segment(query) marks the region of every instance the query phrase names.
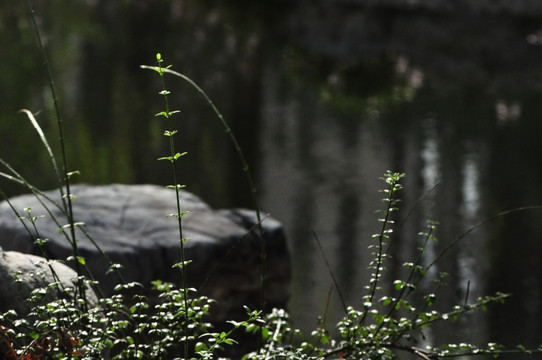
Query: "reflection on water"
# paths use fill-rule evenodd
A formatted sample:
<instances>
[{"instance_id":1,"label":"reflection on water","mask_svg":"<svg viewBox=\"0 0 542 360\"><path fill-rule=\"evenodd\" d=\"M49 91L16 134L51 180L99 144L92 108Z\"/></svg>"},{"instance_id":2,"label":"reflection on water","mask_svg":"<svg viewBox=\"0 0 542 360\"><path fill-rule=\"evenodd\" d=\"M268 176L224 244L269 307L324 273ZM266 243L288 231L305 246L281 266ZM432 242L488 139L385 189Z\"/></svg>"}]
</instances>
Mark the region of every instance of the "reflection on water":
<instances>
[{"instance_id":1,"label":"reflection on water","mask_svg":"<svg viewBox=\"0 0 542 360\"><path fill-rule=\"evenodd\" d=\"M438 142L438 135L435 126L435 119L428 119L423 127L424 133L424 137L420 156L422 160L423 164L421 172L421 176L423 183L423 193L428 195L421 204L422 208L422 218L425 220L434 221L438 220L432 218L434 210L437 206L435 202L435 198L430 195L439 184L442 175L439 170L440 162L440 158ZM437 255L434 241L429 241L425 251L426 255L423 260L423 265L428 267ZM437 271L439 264L436 264L432 270L428 274L428 279L435 281L438 276ZM423 228L424 224L421 223L417 225Z\"/></svg>"},{"instance_id":2,"label":"reflection on water","mask_svg":"<svg viewBox=\"0 0 542 360\"><path fill-rule=\"evenodd\" d=\"M356 304L368 279L369 241L379 226L374 211L380 208L382 182L377 179L388 169L407 173L389 268L389 281L403 272L401 264L415 257L427 220L439 220L438 242L429 244L427 265L463 233L483 219L513 207L542 203L540 154L542 49L525 41L540 26L537 19L501 14L427 14L411 11L332 7L303 9L292 5L267 7L263 4L216 6L194 1L169 1L169 11L151 1L113 3L108 1L74 2L64 0L38 8L60 92L67 131L70 164L82 171L81 182L167 182L169 169L155 160L166 147L162 125L151 116L161 109L156 76L139 69L139 64L152 64L156 51L162 52L173 68L189 75L208 92L234 129L256 175L262 208L284 223L289 237L294 270L290 308L297 325L310 330L323 315L332 281L314 239L317 235L347 301ZM491 291L514 292L509 304L468 318L455 330L435 328L426 341L498 341L537 346L542 334L541 318L542 267L538 259L542 251L542 224L539 213L528 212L497 219L473 230L446 253L429 274L429 281L443 271L449 273L440 303L442 309ZM14 49L0 58L3 70L0 75L0 154L41 187L54 186L46 157L35 143L32 131L22 126L15 112L23 107L39 113L38 118L51 140L57 137L40 62L23 9L5 2L0 7L4 22L0 23L0 46ZM248 190L230 141L198 94L181 82L171 79L172 103L182 109L180 150L189 152L182 179L190 189L215 206L251 206ZM336 292L332 291L326 320L332 324L343 314ZM13 195L21 189L2 183L3 188ZM73 16L56 16L69 10ZM431 283L421 290L433 290Z\"/></svg>"},{"instance_id":3,"label":"reflection on water","mask_svg":"<svg viewBox=\"0 0 542 360\"><path fill-rule=\"evenodd\" d=\"M288 79L276 77L277 71L270 71L266 80L267 88L264 98L261 134L263 150L261 174L263 194L262 201L266 210L282 220L290 235L294 269L293 292L291 307L300 325L307 327L315 324L315 315L323 315L326 300L331 280L312 233L316 234L339 279L343 294L350 303L359 298L362 285L367 277L365 270L370 258L364 243L359 240L365 234L377 231L377 224L373 213L380 197L378 193L364 190L365 186L374 189L378 179L373 175L383 173L389 161L383 148L385 141L371 130L374 124L360 122L352 124L320 103L314 92L298 84L291 84L288 91L279 92L280 82ZM340 311L336 296L332 300L334 320Z\"/></svg>"}]
</instances>

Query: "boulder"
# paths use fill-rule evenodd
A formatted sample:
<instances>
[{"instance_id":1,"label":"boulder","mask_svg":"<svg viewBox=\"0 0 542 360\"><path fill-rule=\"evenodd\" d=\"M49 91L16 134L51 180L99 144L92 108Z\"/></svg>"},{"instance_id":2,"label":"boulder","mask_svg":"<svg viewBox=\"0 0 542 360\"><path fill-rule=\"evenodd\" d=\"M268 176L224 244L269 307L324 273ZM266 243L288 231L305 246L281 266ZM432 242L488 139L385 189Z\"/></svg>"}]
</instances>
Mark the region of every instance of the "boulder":
<instances>
[{"instance_id":1,"label":"boulder","mask_svg":"<svg viewBox=\"0 0 542 360\"><path fill-rule=\"evenodd\" d=\"M55 261L47 262L45 258L13 251L3 251L0 247L0 312L5 312L9 310L15 310L19 316L24 316L30 311L31 305L27 301L33 289L44 288L49 284L59 281L65 289L67 287L75 288L75 284L77 273L66 265ZM95 306L99 302L93 290L87 289L86 294L87 303L91 306ZM52 289L43 299L42 303L46 301L50 301L57 298L55 293Z\"/></svg>"},{"instance_id":2,"label":"boulder","mask_svg":"<svg viewBox=\"0 0 542 360\"><path fill-rule=\"evenodd\" d=\"M180 260L180 239L177 217L167 215L177 212L175 191L154 185L110 185L104 186L72 185L74 221L81 223L76 229L77 248L105 295L110 295L119 280L118 276L108 270L110 266L109 260L122 266L121 273L126 282L140 282L146 289L150 289L151 281L158 279L180 285L182 283L180 269L171 267ZM261 245L255 212L243 209L223 210L214 210L196 196L186 191L180 191L180 210L189 212L182 218L183 237L191 239L184 242L186 260L190 260L187 278L189 286L198 289L200 294L217 300L214 319L235 318L245 315L242 304L255 308L259 306L260 293ZM66 236L70 237L70 229L66 228L59 232L60 228L68 222L62 210L60 192L56 190L47 192L39 198L48 207L47 211L33 194L10 198L11 207L6 201L0 203L0 245L5 249L31 254L41 254L42 250L35 244L35 238L49 239L43 246L51 258L64 260L73 254L73 248ZM286 240L281 224L270 217L265 217L261 224L263 229L263 242L266 248L266 302L269 307L285 307L289 297L290 266ZM30 215L37 218L36 222L37 233L30 235L17 216L27 215L24 208L31 208ZM11 205L20 213L15 215Z\"/></svg>"}]
</instances>

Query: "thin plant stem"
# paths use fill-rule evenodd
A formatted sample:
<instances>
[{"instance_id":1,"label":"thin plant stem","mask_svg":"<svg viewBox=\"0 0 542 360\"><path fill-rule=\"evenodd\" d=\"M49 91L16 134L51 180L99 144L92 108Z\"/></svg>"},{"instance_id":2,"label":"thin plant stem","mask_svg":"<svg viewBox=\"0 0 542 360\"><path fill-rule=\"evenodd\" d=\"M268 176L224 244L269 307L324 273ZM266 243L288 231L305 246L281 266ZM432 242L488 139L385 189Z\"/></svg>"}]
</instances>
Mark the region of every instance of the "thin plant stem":
<instances>
[{"instance_id":1,"label":"thin plant stem","mask_svg":"<svg viewBox=\"0 0 542 360\"><path fill-rule=\"evenodd\" d=\"M180 190L181 186L178 182L177 175L176 160L182 155L175 152L175 145L173 136L177 132L173 128L172 115L178 111L170 111L168 96L169 92L166 88L164 76L164 68L161 66L163 61L160 54L157 54L157 61L162 88L161 95L163 95L165 112L162 113L166 119L170 130L166 131L165 133L169 138L170 155L169 159L170 161L173 179L173 187L175 190L177 211L176 216L178 224L180 252L180 264L182 280L183 299L184 301L185 313L184 332L187 340L188 336L188 319L189 315L188 304L188 292L186 264L184 245L185 239L183 235L183 228L182 223L183 213L181 212L180 199ZM188 357L188 341L184 340L184 355L187 360Z\"/></svg>"},{"instance_id":2,"label":"thin plant stem","mask_svg":"<svg viewBox=\"0 0 542 360\"><path fill-rule=\"evenodd\" d=\"M314 231L313 233L313 237L318 247L323 258L329 273L332 279L333 284L336 289L338 294L346 316L348 316L348 311L344 296L343 295L340 289L338 282L335 277L334 273L331 267L323 249L320 241L316 233Z\"/></svg>"},{"instance_id":3,"label":"thin plant stem","mask_svg":"<svg viewBox=\"0 0 542 360\"><path fill-rule=\"evenodd\" d=\"M391 318L393 314L396 310L396 308L400 301L403 300L403 296L406 298L411 292L409 287L406 286L401 288L401 289L395 300L390 307L389 311L385 317L387 318ZM407 280L405 281L407 284L410 283L422 259L422 253L423 252L419 251L417 257L413 263L411 271L409 273ZM429 241L432 237L432 233L436 227L430 225L428 231L425 236L424 240L424 244L423 248L426 248ZM374 332L375 336L379 333L380 330L384 327L385 323L383 321ZM409 292L405 295L406 290Z\"/></svg>"},{"instance_id":4,"label":"thin plant stem","mask_svg":"<svg viewBox=\"0 0 542 360\"><path fill-rule=\"evenodd\" d=\"M64 205L66 209L67 221L69 225L72 240L71 243L75 259L75 265L78 276L77 288L82 299L86 301L86 295L80 278L83 272L79 261L80 257L75 231L72 201L72 195L70 191L70 184L67 159L65 145L63 130L62 119L59 102L56 93L54 81L51 69L36 20L33 8L30 0L26 0L27 5L35 32L48 78L57 121L63 168L63 178L58 179L61 196ZM66 187L66 195L63 194L62 186Z\"/></svg>"},{"instance_id":5,"label":"thin plant stem","mask_svg":"<svg viewBox=\"0 0 542 360\"><path fill-rule=\"evenodd\" d=\"M186 81L200 93L216 115L220 121L233 144L240 160L242 168L245 173L250 190L254 208L256 213L258 226L260 245L260 256L261 262L260 267L260 280L261 284L260 299L260 307L263 311L265 307L265 291L267 258L265 238L263 236L263 231L261 215L256 194L256 188L245 156L233 132L222 114L203 89L187 76L181 73L165 68L163 71L178 77ZM155 67L145 65L141 65L140 68L155 70Z\"/></svg>"},{"instance_id":6,"label":"thin plant stem","mask_svg":"<svg viewBox=\"0 0 542 360\"><path fill-rule=\"evenodd\" d=\"M461 240L475 230L488 222L500 217L508 215L512 213L533 210L542 210L542 206L527 206L523 207L520 207L503 211L484 219L477 223L467 230L461 234L445 248L438 255L426 268L427 271L436 264L446 253L449 250L457 244Z\"/></svg>"},{"instance_id":7,"label":"thin plant stem","mask_svg":"<svg viewBox=\"0 0 542 360\"><path fill-rule=\"evenodd\" d=\"M54 155L51 147L44 133L31 111L26 109L22 109L18 112L25 114L38 134L42 143L46 149L50 159L57 178L58 179L62 178ZM65 208L66 206L64 196L63 187L59 185L60 194Z\"/></svg>"},{"instance_id":8,"label":"thin plant stem","mask_svg":"<svg viewBox=\"0 0 542 360\"><path fill-rule=\"evenodd\" d=\"M364 311L358 324L363 324L368 314L377 290L383 268L384 259L386 254L384 250L384 240L389 238L388 234L392 231L387 229L388 225L393 224L393 220L390 219L391 213L397 210L395 206L398 201L395 197L395 193L403 187L399 183L399 179L405 175L388 171L382 179L385 180L388 185L388 189L382 191L388 195L383 201L387 203L386 210L378 212L384 213L384 218L379 220L383 223L381 229L378 234L373 235L373 239L378 238L378 243L377 247L378 251L376 260L372 261L371 266L374 272L371 275L371 285L369 289L369 295L366 296L364 302Z\"/></svg>"},{"instance_id":9,"label":"thin plant stem","mask_svg":"<svg viewBox=\"0 0 542 360\"><path fill-rule=\"evenodd\" d=\"M58 228L61 229L62 225L49 207L43 199L47 201L59 210L61 213L66 214L66 209L58 204L44 193L29 183L25 178L6 162L0 158L0 164L4 165L8 170L12 172L15 176L3 173L0 173L1 176L25 186L25 188L30 190L36 199L41 205ZM97 243L89 233L84 228L82 223L74 223L74 226L77 226L108 262L110 266L115 272L119 278L124 283L126 283L125 279L119 271L115 268L113 263L109 257ZM85 262L85 264L81 266L83 267L88 277L95 283L95 279ZM60 232L64 235L68 243L72 244L72 240L66 232ZM95 286L94 289L103 297L103 292L99 286ZM74 260L79 264L79 259L77 258ZM18 217L18 213L14 210L14 211Z\"/></svg>"},{"instance_id":10,"label":"thin plant stem","mask_svg":"<svg viewBox=\"0 0 542 360\"><path fill-rule=\"evenodd\" d=\"M0 189L0 195L16 215L27 232L33 240L37 240L39 237L35 223L35 219L31 219L32 227L33 225L34 233L26 223L23 218L23 216L20 216L17 210L4 192ZM50 263L50 259L46 251L40 246L43 256L46 260L54 280L60 282L58 275ZM29 218L31 213L28 213Z\"/></svg>"}]
</instances>

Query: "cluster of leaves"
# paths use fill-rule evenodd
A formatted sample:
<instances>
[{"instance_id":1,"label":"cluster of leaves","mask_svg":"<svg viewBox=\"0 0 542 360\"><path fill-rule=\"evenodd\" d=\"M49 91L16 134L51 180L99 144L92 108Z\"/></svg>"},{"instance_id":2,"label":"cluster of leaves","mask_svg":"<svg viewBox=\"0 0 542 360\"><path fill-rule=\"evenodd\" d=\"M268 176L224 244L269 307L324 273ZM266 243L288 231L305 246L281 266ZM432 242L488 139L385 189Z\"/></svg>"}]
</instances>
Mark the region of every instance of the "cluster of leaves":
<instances>
[{"instance_id":1,"label":"cluster of leaves","mask_svg":"<svg viewBox=\"0 0 542 360\"><path fill-rule=\"evenodd\" d=\"M54 282L43 288L35 289L27 301L31 312L22 318L12 310L0 315L0 335L2 356L8 359L93 359L100 358L125 359L215 359L226 347L240 345L233 338L234 332L246 332L261 339L261 346L243 357L247 360L289 359L397 359L400 353L408 353L420 359L437 359L456 356L486 354L499 355L508 351L494 343L481 348L465 343L433 347L417 348L417 342L429 326L439 321L453 321L469 311L485 308L488 303L503 301L506 295L502 294L481 298L471 304L458 305L446 312L435 311L432 307L437 300L439 282L434 292L424 294L422 307L416 308L410 300L427 273L427 267L422 266L422 259L427 242L436 240L437 222L429 222L426 232L421 233L425 242L413 261L403 264L407 274L404 279L395 281L390 292L382 286L388 247L393 233L393 215L398 209L397 194L401 188L400 181L404 174L387 172L383 178L387 187L383 190L385 209L380 212L381 231L373 236L370 281L358 306L345 306L345 314L334 329L318 327L308 337L291 326L288 312L277 308L267 314L247 309L247 319L243 321L229 321L230 331L212 332L213 327L206 320L212 308L212 300L199 296L195 290L157 281L153 284L158 297L151 300L136 282L117 286L115 295L101 298L97 304L92 304L80 289L97 285L83 275L75 281L76 287L68 287L60 282ZM27 209L26 218L36 230L38 219ZM84 259L75 256L75 262L86 266ZM330 335L335 329L340 336L335 339ZM174 266L184 268L187 262ZM521 348L512 351L528 352ZM44 243L36 240L42 247Z\"/></svg>"},{"instance_id":2,"label":"cluster of leaves","mask_svg":"<svg viewBox=\"0 0 542 360\"><path fill-rule=\"evenodd\" d=\"M397 193L402 187L398 181L405 175L388 171L382 179L386 182L387 186L383 191L386 195L383 201L386 205L385 209L379 212L382 225L381 231L372 237L376 243L371 245L373 259L370 264L371 276L366 295L362 298L359 307L349 306L345 308L345 315L338 323L336 329L340 335L340 339L333 339L325 328L319 328L312 332L310 341L305 341L302 334L289 326L287 314L282 311L276 311L269 315L262 336L266 340L265 345L259 352L247 355L246 359L324 359L328 358L351 359L374 359L384 360L397 359L401 353L408 353L419 359L436 359L471 355L490 354L494 356L509 352L499 345L491 343L481 348L471 344L446 344L441 347L427 346L423 348L417 348L418 340L424 338L424 331L432 324L443 321L456 321L459 317L472 310L483 309L490 303L504 301L506 294L498 294L477 299L474 303L458 305L446 312L439 312L432 308L437 299L440 281L436 282L436 291L424 295L422 307L416 308L409 300L417 290L420 281L426 276L427 268L421 265L422 256L429 241L437 241L435 234L438 223L429 221L427 231L422 233L426 245L418 249L418 253L415 260L404 264L407 274L405 280L396 280L391 295L381 285L382 275L385 271L385 260L388 256L386 251L392 233L393 215L398 209ZM521 347L510 352L522 351Z\"/></svg>"},{"instance_id":3,"label":"cluster of leaves","mask_svg":"<svg viewBox=\"0 0 542 360\"><path fill-rule=\"evenodd\" d=\"M98 300L99 304L85 304L81 298L73 296L75 290L67 287L62 290L63 297L44 302L51 294L57 294L58 287L64 285L56 283L51 284L46 288L35 289L27 301L31 311L28 315L21 317L11 310L1 315L0 337L3 341L2 354L3 358L14 359L95 359L103 358L124 359L160 359L167 358L185 342L194 342L198 336L208 332L210 326L203 318L209 311L212 302L203 296L189 300L189 309L184 309L184 292L174 289L173 285L155 282L160 297L158 303L149 309L150 300L142 294L128 296L122 293L140 292L136 283L118 286L116 295ZM183 331L185 324L190 330L189 335ZM189 317L184 317L187 312Z\"/></svg>"}]
</instances>

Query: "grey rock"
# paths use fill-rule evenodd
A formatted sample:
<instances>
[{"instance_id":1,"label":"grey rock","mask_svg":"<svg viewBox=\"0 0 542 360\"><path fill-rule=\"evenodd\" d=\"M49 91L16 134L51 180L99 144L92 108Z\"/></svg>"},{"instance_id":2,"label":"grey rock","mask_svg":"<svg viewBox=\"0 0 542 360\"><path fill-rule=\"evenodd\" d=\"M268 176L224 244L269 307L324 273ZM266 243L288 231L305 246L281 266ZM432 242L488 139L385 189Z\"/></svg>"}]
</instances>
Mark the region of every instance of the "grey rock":
<instances>
[{"instance_id":1,"label":"grey rock","mask_svg":"<svg viewBox=\"0 0 542 360\"><path fill-rule=\"evenodd\" d=\"M63 264L55 261L47 262L45 258L33 255L25 254L13 251L3 251L0 247L0 312L5 312L9 310L15 310L19 316L24 316L29 312L31 305L27 301L32 291L39 288L43 288L52 283L60 282L63 289L70 288L75 289L75 285L77 274L74 270ZM87 305L94 306L98 303L98 299L93 291L87 288L86 293ZM51 289L43 299L41 303L59 298L53 288ZM53 270L56 277L53 276Z\"/></svg>"},{"instance_id":2,"label":"grey rock","mask_svg":"<svg viewBox=\"0 0 542 360\"><path fill-rule=\"evenodd\" d=\"M73 201L74 221L85 223L76 229L77 248L106 296L110 295L120 278L108 271L109 265L102 251L115 263L122 265L121 273L127 282L137 281L149 290L151 281L158 279L180 285L182 281L180 271L171 267L180 260L179 244L180 240L177 218L167 215L176 212L176 191L153 185L113 185L103 186L77 185L72 187L71 192L77 198ZM187 279L189 286L199 289L199 293L217 300L216 321L226 317L238 317L244 315L243 305L258 307L260 296L260 243L255 212L241 209L231 210L214 210L193 194L181 190L180 197L181 210L189 212L182 218L183 236L191 240L184 242L186 259L193 261L188 266ZM281 224L268 216L261 222L267 255L266 268L266 301L269 306L285 307L289 297L290 264L285 236ZM70 235L70 228L59 234L59 228L68 222L60 207L53 206L45 199L49 213L33 195L24 195L10 199L11 205L22 215L24 208L31 208L31 216L40 216L36 222L39 233L32 236L49 239L44 246L50 257L57 259L65 259L74 253L66 235ZM18 219L7 202L1 202L0 207L0 245L6 250L12 250L30 254L42 254L40 249ZM60 195L57 190L44 193L48 198L60 205ZM83 230L92 236L93 242L84 235Z\"/></svg>"}]
</instances>

